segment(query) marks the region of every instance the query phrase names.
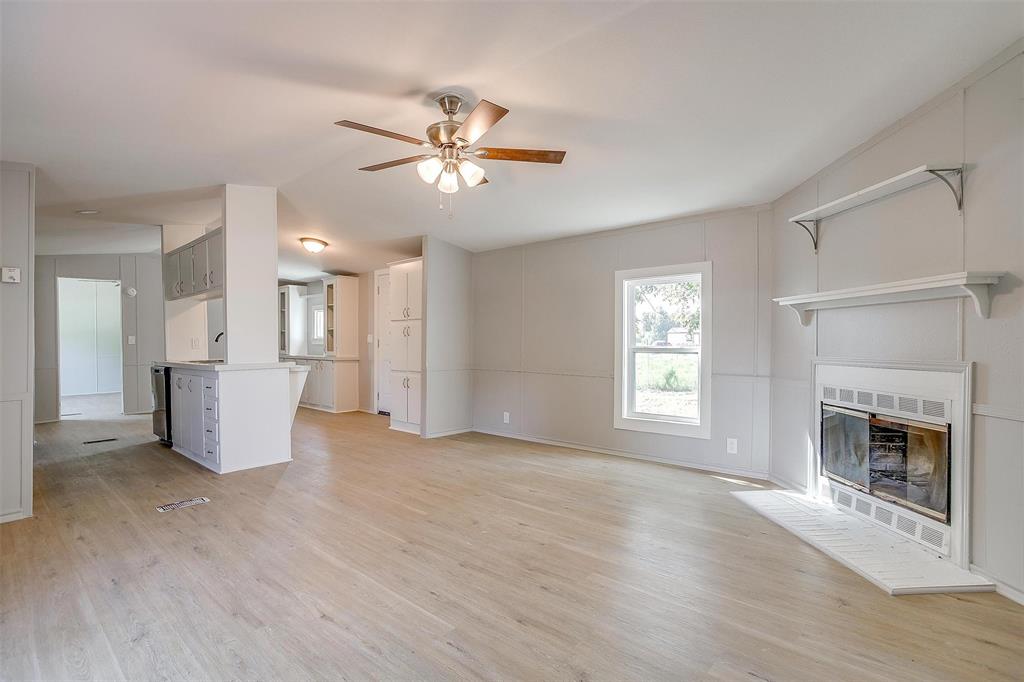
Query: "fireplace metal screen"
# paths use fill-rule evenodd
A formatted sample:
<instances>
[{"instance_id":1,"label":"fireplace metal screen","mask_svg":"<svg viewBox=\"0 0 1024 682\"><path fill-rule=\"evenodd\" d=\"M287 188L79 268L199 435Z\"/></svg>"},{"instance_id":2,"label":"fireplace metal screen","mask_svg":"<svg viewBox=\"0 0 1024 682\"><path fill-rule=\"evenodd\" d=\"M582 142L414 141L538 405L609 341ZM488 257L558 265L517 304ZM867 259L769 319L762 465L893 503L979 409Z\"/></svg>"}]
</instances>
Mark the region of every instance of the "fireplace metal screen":
<instances>
[{"instance_id":1,"label":"fireplace metal screen","mask_svg":"<svg viewBox=\"0 0 1024 682\"><path fill-rule=\"evenodd\" d=\"M869 493L879 498L914 510L931 518L949 524L949 497L950 437L948 425L938 425L822 404L821 437L822 469L827 477Z\"/></svg>"}]
</instances>

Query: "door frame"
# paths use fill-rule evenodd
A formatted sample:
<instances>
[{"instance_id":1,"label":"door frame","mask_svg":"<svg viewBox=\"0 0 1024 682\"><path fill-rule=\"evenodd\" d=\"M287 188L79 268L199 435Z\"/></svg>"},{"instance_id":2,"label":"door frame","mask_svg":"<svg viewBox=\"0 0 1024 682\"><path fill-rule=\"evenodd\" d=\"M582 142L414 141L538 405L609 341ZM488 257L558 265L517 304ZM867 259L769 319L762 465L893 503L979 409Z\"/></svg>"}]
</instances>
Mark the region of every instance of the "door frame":
<instances>
[{"instance_id":1,"label":"door frame","mask_svg":"<svg viewBox=\"0 0 1024 682\"><path fill-rule=\"evenodd\" d=\"M125 353L124 348L125 339L124 328L124 294L123 283L120 277L112 279L108 278L84 277L65 275L54 273L54 313L56 320L55 348L56 352L56 398L57 416L55 422L63 421L62 417L61 358L61 340L62 334L60 318L61 303L60 296L60 280L65 279L98 282L108 282L113 283L119 288L118 306L120 353L120 365L122 374L120 391L121 397L121 416L126 415L124 404L125 391L124 362Z\"/></svg>"},{"instance_id":2,"label":"door frame","mask_svg":"<svg viewBox=\"0 0 1024 682\"><path fill-rule=\"evenodd\" d=\"M390 272L389 268L382 268L373 271L372 290L373 294L372 298L373 302L372 310L373 316L374 341L370 348L371 382L372 387L371 396L372 414L379 414L378 396L380 391L380 384L382 380L389 381L391 377L380 377L377 369L378 353L380 347L381 331L384 325L390 324L390 320L381 320L378 312L380 304L381 295L378 285L379 276L385 275L389 276Z\"/></svg>"}]
</instances>

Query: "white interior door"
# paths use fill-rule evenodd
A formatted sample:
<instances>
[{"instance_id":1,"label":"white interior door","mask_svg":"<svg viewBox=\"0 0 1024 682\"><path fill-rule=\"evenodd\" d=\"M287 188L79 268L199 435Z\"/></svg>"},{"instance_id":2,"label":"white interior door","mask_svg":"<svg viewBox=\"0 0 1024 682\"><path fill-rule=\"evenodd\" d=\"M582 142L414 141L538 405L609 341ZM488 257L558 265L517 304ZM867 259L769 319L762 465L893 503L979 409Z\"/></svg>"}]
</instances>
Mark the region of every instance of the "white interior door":
<instances>
[{"instance_id":1,"label":"white interior door","mask_svg":"<svg viewBox=\"0 0 1024 682\"><path fill-rule=\"evenodd\" d=\"M377 413L390 413L392 400L391 396L392 346L392 329L394 325L390 323L390 279L388 274L383 273L377 276L376 289L376 307L375 314L377 339L375 354L375 370L377 401Z\"/></svg>"}]
</instances>

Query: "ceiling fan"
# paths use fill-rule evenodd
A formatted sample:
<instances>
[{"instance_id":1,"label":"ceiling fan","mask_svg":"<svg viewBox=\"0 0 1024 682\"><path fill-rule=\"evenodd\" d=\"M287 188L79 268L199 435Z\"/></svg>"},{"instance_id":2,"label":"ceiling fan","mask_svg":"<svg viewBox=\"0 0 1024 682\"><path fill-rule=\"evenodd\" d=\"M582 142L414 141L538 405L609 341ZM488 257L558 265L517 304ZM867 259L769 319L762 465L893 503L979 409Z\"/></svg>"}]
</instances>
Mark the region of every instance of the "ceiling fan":
<instances>
[{"instance_id":1,"label":"ceiling fan","mask_svg":"<svg viewBox=\"0 0 1024 682\"><path fill-rule=\"evenodd\" d=\"M417 171L421 179L428 184L436 184L440 192L452 194L458 191L460 174L467 187L474 187L487 182L484 169L469 159L497 160L560 164L565 156L564 151L484 147L468 149L495 124L508 113L508 109L482 99L462 123L454 119L463 105L463 99L458 95L446 92L435 99L446 119L427 126L425 140L345 120L335 122L340 126L387 137L430 149L430 152L360 168L364 171L378 171L411 163L417 163Z\"/></svg>"}]
</instances>

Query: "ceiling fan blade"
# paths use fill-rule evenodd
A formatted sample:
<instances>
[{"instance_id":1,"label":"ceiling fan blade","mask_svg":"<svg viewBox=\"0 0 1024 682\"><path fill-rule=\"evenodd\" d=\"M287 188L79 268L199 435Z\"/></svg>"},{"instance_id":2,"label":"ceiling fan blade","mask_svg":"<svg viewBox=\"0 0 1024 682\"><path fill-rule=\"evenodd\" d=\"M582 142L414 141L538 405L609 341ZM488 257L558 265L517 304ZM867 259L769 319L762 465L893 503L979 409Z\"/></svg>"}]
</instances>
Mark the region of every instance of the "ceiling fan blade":
<instances>
[{"instance_id":1,"label":"ceiling fan blade","mask_svg":"<svg viewBox=\"0 0 1024 682\"><path fill-rule=\"evenodd\" d=\"M359 170L366 171L378 171L405 164L412 163L430 158L434 155L428 154L423 154L404 158L360 168Z\"/></svg>"},{"instance_id":2,"label":"ceiling fan blade","mask_svg":"<svg viewBox=\"0 0 1024 682\"><path fill-rule=\"evenodd\" d=\"M557 164L561 164L566 151L541 150L504 148L493 148L481 147L474 152L479 158L489 160L501 160Z\"/></svg>"},{"instance_id":3,"label":"ceiling fan blade","mask_svg":"<svg viewBox=\"0 0 1024 682\"><path fill-rule=\"evenodd\" d=\"M428 147L433 147L430 143L420 139L394 132L361 124L346 120L335 122L335 125L387 137L412 144Z\"/></svg>"},{"instance_id":4,"label":"ceiling fan blade","mask_svg":"<svg viewBox=\"0 0 1024 682\"><path fill-rule=\"evenodd\" d=\"M510 111L487 100L481 100L462 123L453 137L465 140L468 146L472 144L483 135L506 114Z\"/></svg>"}]
</instances>

